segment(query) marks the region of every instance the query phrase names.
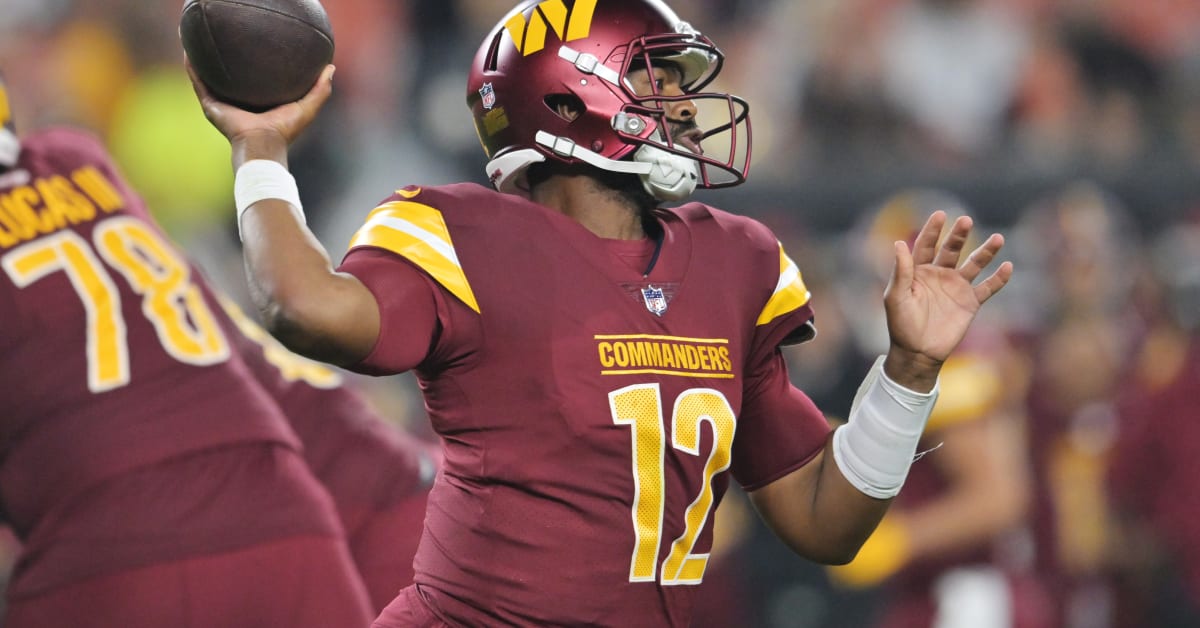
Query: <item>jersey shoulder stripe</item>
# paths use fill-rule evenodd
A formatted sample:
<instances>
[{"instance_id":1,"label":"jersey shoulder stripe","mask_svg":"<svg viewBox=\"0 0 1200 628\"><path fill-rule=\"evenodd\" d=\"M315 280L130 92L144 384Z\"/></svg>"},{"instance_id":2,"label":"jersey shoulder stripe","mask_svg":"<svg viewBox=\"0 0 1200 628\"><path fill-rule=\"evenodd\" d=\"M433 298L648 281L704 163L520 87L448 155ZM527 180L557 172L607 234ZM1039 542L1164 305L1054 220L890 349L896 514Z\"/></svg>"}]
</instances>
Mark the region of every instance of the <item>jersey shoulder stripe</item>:
<instances>
[{"instance_id":1,"label":"jersey shoulder stripe","mask_svg":"<svg viewBox=\"0 0 1200 628\"><path fill-rule=\"evenodd\" d=\"M445 219L440 211L430 206L416 202L399 200L386 203L373 210L352 240L349 248L364 246L380 248L401 256L423 270L452 294L478 314L480 308L457 255Z\"/></svg>"},{"instance_id":2,"label":"jersey shoulder stripe","mask_svg":"<svg viewBox=\"0 0 1200 628\"><path fill-rule=\"evenodd\" d=\"M779 247L780 268L779 276L775 290L760 314L757 321L758 326L765 325L782 316L803 307L809 303L811 295L804 282L801 274L797 266L786 254L780 242Z\"/></svg>"}]
</instances>

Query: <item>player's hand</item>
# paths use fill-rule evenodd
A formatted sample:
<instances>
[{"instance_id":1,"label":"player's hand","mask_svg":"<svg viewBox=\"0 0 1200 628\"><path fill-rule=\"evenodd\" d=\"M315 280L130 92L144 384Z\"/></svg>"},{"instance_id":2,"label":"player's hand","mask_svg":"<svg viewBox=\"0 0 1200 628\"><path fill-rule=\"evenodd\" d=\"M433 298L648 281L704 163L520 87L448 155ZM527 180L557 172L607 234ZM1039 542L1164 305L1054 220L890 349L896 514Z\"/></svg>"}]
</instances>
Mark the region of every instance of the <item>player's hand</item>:
<instances>
[{"instance_id":1,"label":"player's hand","mask_svg":"<svg viewBox=\"0 0 1200 628\"><path fill-rule=\"evenodd\" d=\"M904 242L895 242L895 268L886 290L884 300L891 346L885 366L888 375L902 385L921 391L931 390L941 365L962 340L982 305L1006 285L1013 274L1013 264L1007 261L983 281L975 283L982 272L994 259L1004 245L1004 236L993 234L960 265L959 261L974 224L969 217L960 216L939 248L938 240L947 219L945 212L938 211L932 214L917 237L911 253Z\"/></svg>"},{"instance_id":2,"label":"player's hand","mask_svg":"<svg viewBox=\"0 0 1200 628\"><path fill-rule=\"evenodd\" d=\"M185 56L185 66L206 118L229 140L233 149L235 168L241 161L258 158L274 159L286 163L286 148L309 126L331 94L334 65L327 66L321 76L307 94L298 101L288 103L262 113L254 113L219 100L213 96L198 77L190 63Z\"/></svg>"}]
</instances>

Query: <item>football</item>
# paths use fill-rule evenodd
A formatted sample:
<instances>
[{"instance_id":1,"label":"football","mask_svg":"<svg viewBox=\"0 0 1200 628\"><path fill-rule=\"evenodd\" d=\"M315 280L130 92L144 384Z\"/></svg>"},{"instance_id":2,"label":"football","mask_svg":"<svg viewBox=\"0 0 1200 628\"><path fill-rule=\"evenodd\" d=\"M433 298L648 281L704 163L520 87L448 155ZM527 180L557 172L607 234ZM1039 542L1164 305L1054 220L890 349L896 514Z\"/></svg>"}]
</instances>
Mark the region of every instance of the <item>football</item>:
<instances>
[{"instance_id":1,"label":"football","mask_svg":"<svg viewBox=\"0 0 1200 628\"><path fill-rule=\"evenodd\" d=\"M182 45L198 77L216 98L252 111L261 112L299 99L307 93L333 58L334 48L333 32L326 11L318 0L186 0L181 15L179 31Z\"/></svg>"}]
</instances>

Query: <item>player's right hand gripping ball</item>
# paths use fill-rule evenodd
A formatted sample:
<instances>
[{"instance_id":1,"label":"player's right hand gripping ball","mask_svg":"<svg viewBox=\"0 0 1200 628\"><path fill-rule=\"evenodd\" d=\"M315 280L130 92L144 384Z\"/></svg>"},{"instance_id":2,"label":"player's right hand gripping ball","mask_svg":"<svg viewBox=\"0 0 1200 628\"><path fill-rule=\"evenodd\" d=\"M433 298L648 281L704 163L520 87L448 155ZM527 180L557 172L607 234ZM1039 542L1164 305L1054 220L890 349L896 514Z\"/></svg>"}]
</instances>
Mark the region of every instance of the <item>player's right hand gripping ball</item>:
<instances>
[{"instance_id":1,"label":"player's right hand gripping ball","mask_svg":"<svg viewBox=\"0 0 1200 628\"><path fill-rule=\"evenodd\" d=\"M252 111L263 111L300 99L312 88L324 68L332 61L334 49L333 32L325 10L318 0L185 0L180 23L180 34L183 47L198 77L216 98Z\"/></svg>"}]
</instances>

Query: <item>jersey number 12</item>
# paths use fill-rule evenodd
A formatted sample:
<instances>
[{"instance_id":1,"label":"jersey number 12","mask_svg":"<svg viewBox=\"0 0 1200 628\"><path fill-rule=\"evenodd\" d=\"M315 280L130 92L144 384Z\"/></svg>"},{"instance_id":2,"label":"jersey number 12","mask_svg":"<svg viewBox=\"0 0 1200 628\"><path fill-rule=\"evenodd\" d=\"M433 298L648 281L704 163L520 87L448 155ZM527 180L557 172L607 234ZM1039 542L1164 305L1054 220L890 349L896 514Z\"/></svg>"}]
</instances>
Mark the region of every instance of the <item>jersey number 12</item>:
<instances>
[{"instance_id":1,"label":"jersey number 12","mask_svg":"<svg viewBox=\"0 0 1200 628\"><path fill-rule=\"evenodd\" d=\"M672 418L670 440L674 448L700 457L701 427L706 420L712 426L714 444L706 462L700 492L685 510L685 530L672 544L659 570L658 559L666 500L665 459L667 437L659 384L645 384L626 387L609 393L609 401L614 423L632 427L632 467L635 490L632 511L635 540L630 573L630 582L654 582L658 577L663 585L700 584L706 567L709 555L692 553L700 533L704 528L715 500L711 479L729 467L736 426L735 415L727 399L718 390L699 388L685 391L675 401Z\"/></svg>"}]
</instances>

